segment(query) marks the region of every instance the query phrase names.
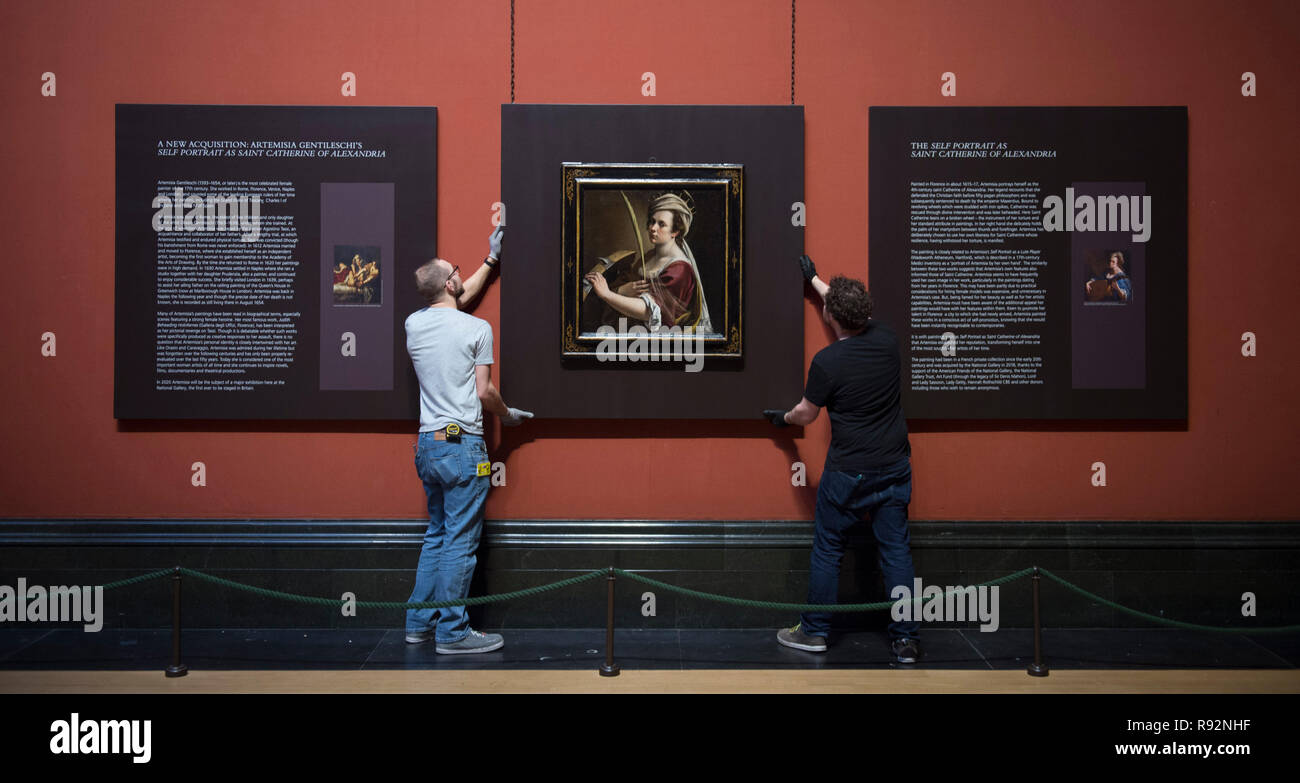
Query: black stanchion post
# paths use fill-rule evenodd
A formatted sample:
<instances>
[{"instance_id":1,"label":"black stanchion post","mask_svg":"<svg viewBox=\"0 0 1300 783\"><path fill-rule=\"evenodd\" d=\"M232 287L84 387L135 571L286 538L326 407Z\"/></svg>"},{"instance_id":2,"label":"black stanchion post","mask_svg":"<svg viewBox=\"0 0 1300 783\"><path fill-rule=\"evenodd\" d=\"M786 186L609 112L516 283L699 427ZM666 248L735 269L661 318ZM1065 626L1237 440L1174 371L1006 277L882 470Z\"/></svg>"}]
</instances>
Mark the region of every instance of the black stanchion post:
<instances>
[{"instance_id":1,"label":"black stanchion post","mask_svg":"<svg viewBox=\"0 0 1300 783\"><path fill-rule=\"evenodd\" d=\"M610 566L607 578L607 612L606 635L606 659L600 670L600 676L618 676L620 672L620 667L614 660L614 644L615 578L614 568Z\"/></svg>"},{"instance_id":2,"label":"black stanchion post","mask_svg":"<svg viewBox=\"0 0 1300 783\"><path fill-rule=\"evenodd\" d=\"M187 666L181 662L181 597L182 581L181 570L178 565L171 576L173 605L172 618L173 622L172 635L172 664L165 669L165 676L170 678L186 676L188 672Z\"/></svg>"},{"instance_id":3,"label":"black stanchion post","mask_svg":"<svg viewBox=\"0 0 1300 783\"><path fill-rule=\"evenodd\" d=\"M1034 566L1032 580L1032 596L1034 660L1027 670L1029 676L1044 677L1049 675L1049 669L1042 661L1040 607L1040 584L1041 578L1038 567Z\"/></svg>"}]
</instances>

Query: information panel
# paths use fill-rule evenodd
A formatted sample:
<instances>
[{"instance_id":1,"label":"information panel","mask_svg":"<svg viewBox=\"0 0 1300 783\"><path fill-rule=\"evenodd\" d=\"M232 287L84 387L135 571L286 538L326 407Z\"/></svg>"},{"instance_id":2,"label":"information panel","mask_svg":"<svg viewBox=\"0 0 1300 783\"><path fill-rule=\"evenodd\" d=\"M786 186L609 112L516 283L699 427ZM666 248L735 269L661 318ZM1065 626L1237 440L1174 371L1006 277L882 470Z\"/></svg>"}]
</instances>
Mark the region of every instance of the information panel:
<instances>
[{"instance_id":1,"label":"information panel","mask_svg":"<svg viewBox=\"0 0 1300 783\"><path fill-rule=\"evenodd\" d=\"M903 363L903 406L908 419L1185 419L1187 414L1187 108L874 108L870 110L869 274L877 318L898 330Z\"/></svg>"},{"instance_id":2,"label":"information panel","mask_svg":"<svg viewBox=\"0 0 1300 783\"><path fill-rule=\"evenodd\" d=\"M125 419L418 419L417 385L404 347L404 318L423 305L413 286L413 270L435 254L436 184L436 108L377 107L174 106L118 104L116 116L116 308L115 417Z\"/></svg>"}]
</instances>

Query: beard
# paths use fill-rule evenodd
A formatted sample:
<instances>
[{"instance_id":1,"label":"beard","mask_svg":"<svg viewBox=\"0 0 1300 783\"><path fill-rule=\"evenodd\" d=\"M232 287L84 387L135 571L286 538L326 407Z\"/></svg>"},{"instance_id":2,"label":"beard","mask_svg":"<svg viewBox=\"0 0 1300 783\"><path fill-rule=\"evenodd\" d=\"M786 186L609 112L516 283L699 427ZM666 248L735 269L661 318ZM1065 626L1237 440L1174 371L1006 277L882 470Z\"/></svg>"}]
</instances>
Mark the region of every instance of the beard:
<instances>
[{"instance_id":1,"label":"beard","mask_svg":"<svg viewBox=\"0 0 1300 783\"><path fill-rule=\"evenodd\" d=\"M462 282L458 280L459 281L455 281L455 288L453 292L453 297L457 298L461 297L464 293L465 290Z\"/></svg>"}]
</instances>

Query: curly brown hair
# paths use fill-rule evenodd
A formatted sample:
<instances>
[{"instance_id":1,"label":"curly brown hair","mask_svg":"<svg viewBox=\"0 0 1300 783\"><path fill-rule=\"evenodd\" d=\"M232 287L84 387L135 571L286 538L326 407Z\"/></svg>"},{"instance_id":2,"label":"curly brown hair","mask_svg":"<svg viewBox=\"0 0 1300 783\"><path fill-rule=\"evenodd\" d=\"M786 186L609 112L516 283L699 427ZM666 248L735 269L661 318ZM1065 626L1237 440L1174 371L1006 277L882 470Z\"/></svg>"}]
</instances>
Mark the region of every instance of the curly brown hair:
<instances>
[{"instance_id":1,"label":"curly brown hair","mask_svg":"<svg viewBox=\"0 0 1300 783\"><path fill-rule=\"evenodd\" d=\"M873 300L862 281L841 276L837 276L829 282L829 290L825 297L825 304L830 314L845 331L859 330L865 327L873 311Z\"/></svg>"}]
</instances>

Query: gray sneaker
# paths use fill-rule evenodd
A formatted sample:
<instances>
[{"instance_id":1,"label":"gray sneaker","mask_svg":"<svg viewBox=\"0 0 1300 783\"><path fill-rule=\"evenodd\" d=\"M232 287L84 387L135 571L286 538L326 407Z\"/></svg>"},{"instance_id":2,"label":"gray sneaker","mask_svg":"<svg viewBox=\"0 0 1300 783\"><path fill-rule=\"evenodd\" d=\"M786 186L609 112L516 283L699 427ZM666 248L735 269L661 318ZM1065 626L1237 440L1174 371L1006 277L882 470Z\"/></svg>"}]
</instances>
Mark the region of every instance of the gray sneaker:
<instances>
[{"instance_id":1,"label":"gray sneaker","mask_svg":"<svg viewBox=\"0 0 1300 783\"><path fill-rule=\"evenodd\" d=\"M440 654L464 654L485 653L499 649L504 646L504 637L499 634L486 634L470 629L468 635L459 641L451 643L437 643L436 652Z\"/></svg>"},{"instance_id":2,"label":"gray sneaker","mask_svg":"<svg viewBox=\"0 0 1300 783\"><path fill-rule=\"evenodd\" d=\"M827 648L826 637L810 635L801 631L801 623L791 628L780 630L777 635L778 644L796 649L812 652L825 652Z\"/></svg>"}]
</instances>

